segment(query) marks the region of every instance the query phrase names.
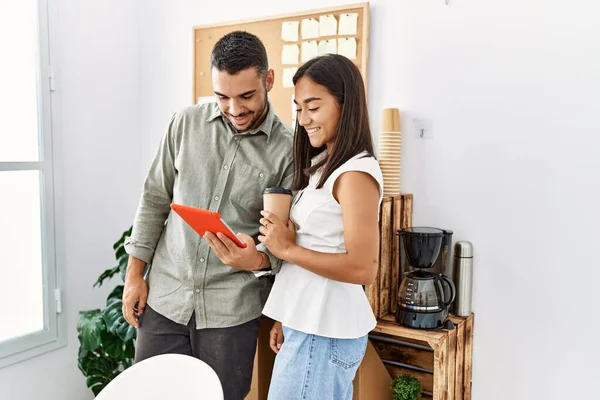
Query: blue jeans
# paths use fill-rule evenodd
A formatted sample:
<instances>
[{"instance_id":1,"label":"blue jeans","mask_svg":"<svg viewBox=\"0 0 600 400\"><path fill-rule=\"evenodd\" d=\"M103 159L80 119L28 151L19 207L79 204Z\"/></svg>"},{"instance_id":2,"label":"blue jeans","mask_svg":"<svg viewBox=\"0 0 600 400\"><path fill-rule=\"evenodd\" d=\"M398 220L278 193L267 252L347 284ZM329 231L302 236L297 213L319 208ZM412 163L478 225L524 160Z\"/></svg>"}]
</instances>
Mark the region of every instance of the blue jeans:
<instances>
[{"instance_id":1,"label":"blue jeans","mask_svg":"<svg viewBox=\"0 0 600 400\"><path fill-rule=\"evenodd\" d=\"M364 356L368 340L367 335L357 339L337 339L303 333L283 326L284 342L276 357L267 400L352 400L353 392L353 387L352 383L356 372Z\"/></svg>"}]
</instances>

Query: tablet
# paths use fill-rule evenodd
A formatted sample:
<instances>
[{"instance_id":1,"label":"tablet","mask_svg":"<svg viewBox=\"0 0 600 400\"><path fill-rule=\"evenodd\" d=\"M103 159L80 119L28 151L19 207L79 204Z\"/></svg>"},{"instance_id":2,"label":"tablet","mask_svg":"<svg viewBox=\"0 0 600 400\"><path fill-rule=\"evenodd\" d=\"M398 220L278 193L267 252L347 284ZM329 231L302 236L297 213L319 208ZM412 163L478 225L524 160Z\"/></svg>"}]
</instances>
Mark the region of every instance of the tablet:
<instances>
[{"instance_id":1,"label":"tablet","mask_svg":"<svg viewBox=\"0 0 600 400\"><path fill-rule=\"evenodd\" d=\"M239 247L246 248L247 244L241 241L221 217L221 216L218 212L176 204L171 204L171 208L195 231L200 235L203 236L206 231L216 234L220 232L230 239Z\"/></svg>"}]
</instances>

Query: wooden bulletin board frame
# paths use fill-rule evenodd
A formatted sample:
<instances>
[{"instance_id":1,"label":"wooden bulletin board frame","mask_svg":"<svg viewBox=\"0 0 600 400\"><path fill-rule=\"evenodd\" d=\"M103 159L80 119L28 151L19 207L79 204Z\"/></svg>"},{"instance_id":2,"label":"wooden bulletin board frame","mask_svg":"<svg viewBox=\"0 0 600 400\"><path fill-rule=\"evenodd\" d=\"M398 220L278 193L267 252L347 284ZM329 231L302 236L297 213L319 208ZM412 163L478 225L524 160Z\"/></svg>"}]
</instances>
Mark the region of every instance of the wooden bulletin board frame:
<instances>
[{"instance_id":1,"label":"wooden bulletin board frame","mask_svg":"<svg viewBox=\"0 0 600 400\"><path fill-rule=\"evenodd\" d=\"M314 18L318 20L321 15L335 15L339 25L339 15L346 13L358 13L357 35L320 36L316 41L349 37L355 38L357 43L357 55L353 62L359 67L366 87L367 86L369 42L369 2L355 4L268 17L262 19L197 26L193 28L194 59L193 74L193 104L197 103L199 97L214 96L211 79L210 62L210 54L216 42L227 33L238 30L243 30L257 35L263 42L266 48L269 61L269 67L275 71L275 84L269 95L270 100L274 107L277 114L284 123L291 124L293 119L292 112L292 99L294 88L284 88L282 80L283 73L282 54L283 44L294 44L294 42L284 42L281 37L282 23L290 21L301 21L306 18ZM301 48L302 38L299 33L297 45Z\"/></svg>"}]
</instances>

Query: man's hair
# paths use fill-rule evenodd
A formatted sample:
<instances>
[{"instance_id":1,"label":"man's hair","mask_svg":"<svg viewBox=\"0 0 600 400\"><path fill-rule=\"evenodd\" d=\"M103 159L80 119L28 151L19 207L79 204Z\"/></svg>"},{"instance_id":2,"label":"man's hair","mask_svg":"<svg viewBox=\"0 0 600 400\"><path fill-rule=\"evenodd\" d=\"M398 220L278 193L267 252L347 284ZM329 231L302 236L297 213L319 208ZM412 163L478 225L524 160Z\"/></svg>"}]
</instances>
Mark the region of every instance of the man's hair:
<instances>
[{"instance_id":1,"label":"man's hair","mask_svg":"<svg viewBox=\"0 0 600 400\"><path fill-rule=\"evenodd\" d=\"M211 54L211 67L215 68L219 71L224 71L231 75L236 74L243 70L250 68L255 68L262 77L268 70L268 62L266 50L260 39L256 36L250 33L243 31L234 31L222 37L215 45Z\"/></svg>"}]
</instances>

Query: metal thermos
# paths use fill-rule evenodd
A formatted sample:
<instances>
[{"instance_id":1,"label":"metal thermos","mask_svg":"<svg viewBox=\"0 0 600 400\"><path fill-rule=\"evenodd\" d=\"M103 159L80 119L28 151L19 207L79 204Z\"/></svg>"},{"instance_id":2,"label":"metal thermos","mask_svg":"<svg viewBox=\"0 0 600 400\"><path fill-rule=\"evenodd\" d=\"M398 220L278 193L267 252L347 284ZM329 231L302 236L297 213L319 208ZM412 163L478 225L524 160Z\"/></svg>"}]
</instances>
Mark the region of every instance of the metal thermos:
<instances>
[{"instance_id":1,"label":"metal thermos","mask_svg":"<svg viewBox=\"0 0 600 400\"><path fill-rule=\"evenodd\" d=\"M456 298L454 306L454 314L461 317L468 317L472 312L473 256L473 247L471 243L467 241L457 241L454 248L453 278L456 288Z\"/></svg>"}]
</instances>

